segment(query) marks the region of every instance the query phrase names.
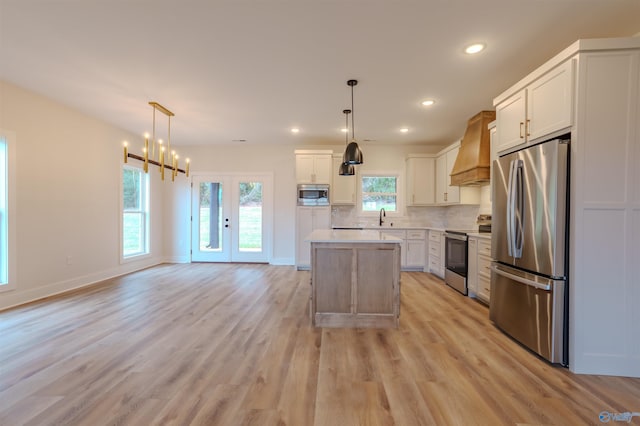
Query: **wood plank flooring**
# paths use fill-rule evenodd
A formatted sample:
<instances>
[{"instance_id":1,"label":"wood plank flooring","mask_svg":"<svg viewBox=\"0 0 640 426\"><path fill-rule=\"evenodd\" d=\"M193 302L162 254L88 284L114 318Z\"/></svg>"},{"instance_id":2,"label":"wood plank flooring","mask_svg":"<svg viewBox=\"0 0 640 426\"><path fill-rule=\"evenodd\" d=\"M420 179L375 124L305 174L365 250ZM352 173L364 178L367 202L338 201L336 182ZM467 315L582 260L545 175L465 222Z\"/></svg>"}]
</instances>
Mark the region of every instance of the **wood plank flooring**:
<instances>
[{"instance_id":1,"label":"wood plank flooring","mask_svg":"<svg viewBox=\"0 0 640 426\"><path fill-rule=\"evenodd\" d=\"M460 295L429 274L402 272L400 329L316 329L309 326L309 273L282 266L225 264L162 265L105 282L87 289L0 313L0 425L369 425L557 425L600 424L599 412L640 412L640 379L574 375L566 369L549 365L502 334L489 321L487 307ZM640 417L634 417L630 424L640 424Z\"/></svg>"}]
</instances>

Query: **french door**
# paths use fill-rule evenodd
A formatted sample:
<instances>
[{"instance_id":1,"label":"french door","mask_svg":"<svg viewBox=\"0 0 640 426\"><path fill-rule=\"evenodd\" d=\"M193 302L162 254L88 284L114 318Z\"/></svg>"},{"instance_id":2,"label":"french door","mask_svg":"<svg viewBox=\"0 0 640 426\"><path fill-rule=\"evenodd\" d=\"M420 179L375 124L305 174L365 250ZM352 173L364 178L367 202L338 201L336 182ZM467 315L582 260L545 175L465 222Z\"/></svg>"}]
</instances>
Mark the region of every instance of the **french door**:
<instances>
[{"instance_id":1,"label":"french door","mask_svg":"<svg viewBox=\"0 0 640 426\"><path fill-rule=\"evenodd\" d=\"M197 262L268 262L270 257L272 216L272 175L267 174L249 175L223 174L225 175L197 175L193 177L192 192L192 249L191 260Z\"/></svg>"}]
</instances>

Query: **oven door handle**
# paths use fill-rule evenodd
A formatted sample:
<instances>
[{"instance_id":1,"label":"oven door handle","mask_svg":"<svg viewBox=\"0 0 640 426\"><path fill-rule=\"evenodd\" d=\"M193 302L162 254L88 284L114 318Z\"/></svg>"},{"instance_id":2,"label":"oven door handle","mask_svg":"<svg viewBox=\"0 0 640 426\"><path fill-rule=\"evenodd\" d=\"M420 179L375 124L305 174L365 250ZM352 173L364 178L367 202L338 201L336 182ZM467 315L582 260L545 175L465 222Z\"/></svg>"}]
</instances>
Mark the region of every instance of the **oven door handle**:
<instances>
[{"instance_id":1,"label":"oven door handle","mask_svg":"<svg viewBox=\"0 0 640 426\"><path fill-rule=\"evenodd\" d=\"M465 235L463 235L446 233L444 234L445 238L448 238L463 241L467 241L467 236Z\"/></svg>"}]
</instances>

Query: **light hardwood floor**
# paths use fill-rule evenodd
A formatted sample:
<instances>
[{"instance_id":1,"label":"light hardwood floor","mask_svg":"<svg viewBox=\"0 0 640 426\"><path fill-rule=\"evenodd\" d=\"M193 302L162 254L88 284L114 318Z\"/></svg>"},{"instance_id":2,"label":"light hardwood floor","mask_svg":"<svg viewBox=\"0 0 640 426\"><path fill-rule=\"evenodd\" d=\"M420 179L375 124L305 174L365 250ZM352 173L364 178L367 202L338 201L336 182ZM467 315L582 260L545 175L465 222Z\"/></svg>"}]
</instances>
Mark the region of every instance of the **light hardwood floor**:
<instances>
[{"instance_id":1,"label":"light hardwood floor","mask_svg":"<svg viewBox=\"0 0 640 426\"><path fill-rule=\"evenodd\" d=\"M600 424L599 412L640 412L640 379L577 375L544 362L495 329L488 319L488 308L447 288L441 281L426 273L402 273L400 329L316 329L309 326L309 273L279 266L218 264L164 265L124 276L81 291L0 313L0 425L342 425L493 425L534 424L557 425ZM640 418L634 417L631 424L640 424Z\"/></svg>"}]
</instances>

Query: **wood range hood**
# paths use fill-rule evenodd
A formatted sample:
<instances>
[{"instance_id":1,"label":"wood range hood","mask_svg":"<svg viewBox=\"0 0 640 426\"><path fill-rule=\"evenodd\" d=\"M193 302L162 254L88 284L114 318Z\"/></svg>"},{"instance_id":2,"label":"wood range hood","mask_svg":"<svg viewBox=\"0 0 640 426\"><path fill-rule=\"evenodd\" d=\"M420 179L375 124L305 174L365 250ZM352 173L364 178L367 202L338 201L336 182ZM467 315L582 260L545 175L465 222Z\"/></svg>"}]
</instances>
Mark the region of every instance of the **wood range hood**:
<instances>
[{"instance_id":1,"label":"wood range hood","mask_svg":"<svg viewBox=\"0 0 640 426\"><path fill-rule=\"evenodd\" d=\"M495 111L481 111L469 120L454 166L451 173L451 186L476 186L489 184L490 179L490 136L488 128L488 124L492 121L494 121L496 116Z\"/></svg>"}]
</instances>

